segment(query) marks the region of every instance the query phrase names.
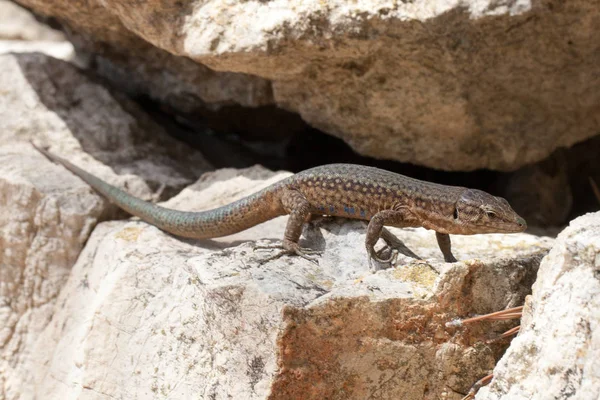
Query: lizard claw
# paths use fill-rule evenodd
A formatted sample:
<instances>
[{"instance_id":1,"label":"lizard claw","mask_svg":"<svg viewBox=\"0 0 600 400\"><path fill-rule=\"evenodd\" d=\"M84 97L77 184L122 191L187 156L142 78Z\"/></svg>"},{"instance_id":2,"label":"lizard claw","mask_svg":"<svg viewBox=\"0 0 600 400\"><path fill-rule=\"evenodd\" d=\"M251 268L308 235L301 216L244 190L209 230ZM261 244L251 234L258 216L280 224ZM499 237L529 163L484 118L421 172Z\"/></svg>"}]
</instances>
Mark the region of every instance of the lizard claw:
<instances>
[{"instance_id":1,"label":"lizard claw","mask_svg":"<svg viewBox=\"0 0 600 400\"><path fill-rule=\"evenodd\" d=\"M459 261L451 254L443 256L446 263L455 263Z\"/></svg>"},{"instance_id":2,"label":"lizard claw","mask_svg":"<svg viewBox=\"0 0 600 400\"><path fill-rule=\"evenodd\" d=\"M283 240L283 247L287 252L295 254L305 259L318 264L317 260L317 256L323 253L320 251L307 248L300 247L299 244L288 240Z\"/></svg>"},{"instance_id":3,"label":"lizard claw","mask_svg":"<svg viewBox=\"0 0 600 400\"><path fill-rule=\"evenodd\" d=\"M321 253L321 252L310 250L307 252L308 249L304 249L300 248L296 250L293 253L301 257L318 265L318 257Z\"/></svg>"},{"instance_id":4,"label":"lizard claw","mask_svg":"<svg viewBox=\"0 0 600 400\"><path fill-rule=\"evenodd\" d=\"M317 255L321 255L322 253L321 251L315 250L314 250L307 248L297 247L299 248L294 249L294 253L300 256L310 259L315 259Z\"/></svg>"},{"instance_id":5,"label":"lizard claw","mask_svg":"<svg viewBox=\"0 0 600 400\"><path fill-rule=\"evenodd\" d=\"M390 255L391 256L386 259L382 259L377 256L376 254L372 256L375 260L381 263L390 263L397 257L398 253L398 251L394 249L393 248Z\"/></svg>"},{"instance_id":6,"label":"lizard claw","mask_svg":"<svg viewBox=\"0 0 600 400\"><path fill-rule=\"evenodd\" d=\"M282 244L270 245L265 245L255 246L255 249L279 249L283 248L283 250L276 255L269 258L264 262L279 258L284 255L289 254L294 254L299 256L318 265L318 256L323 253L320 251L301 247L296 243L289 241L284 240Z\"/></svg>"},{"instance_id":7,"label":"lizard claw","mask_svg":"<svg viewBox=\"0 0 600 400\"><path fill-rule=\"evenodd\" d=\"M368 253L369 265L372 270L372 260L374 260L378 262L378 263L387 264L392 264L397 258L398 254L398 250L394 249L391 249L391 253L389 257L385 259L380 258L377 254L373 247L372 249L368 249Z\"/></svg>"}]
</instances>

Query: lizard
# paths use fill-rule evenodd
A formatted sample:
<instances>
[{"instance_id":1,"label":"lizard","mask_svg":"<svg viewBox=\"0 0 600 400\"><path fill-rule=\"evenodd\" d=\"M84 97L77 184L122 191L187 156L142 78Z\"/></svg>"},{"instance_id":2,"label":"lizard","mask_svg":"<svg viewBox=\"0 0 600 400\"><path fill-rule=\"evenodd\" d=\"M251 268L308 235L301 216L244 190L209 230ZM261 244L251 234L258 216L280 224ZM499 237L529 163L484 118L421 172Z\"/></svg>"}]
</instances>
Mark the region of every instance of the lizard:
<instances>
[{"instance_id":1,"label":"lizard","mask_svg":"<svg viewBox=\"0 0 600 400\"><path fill-rule=\"evenodd\" d=\"M275 183L255 193L226 205L211 210L195 212L168 209L137 198L89 173L70 162L32 143L33 146L48 159L65 167L118 207L148 223L176 236L197 239L206 239L230 235L282 215L289 215L281 245L286 253L295 254L313 261L320 252L299 246L299 241L304 223L313 215L327 215L368 221L365 244L368 257L382 263L390 262L394 254L388 259L379 258L374 248L386 225L401 228L412 227L422 227L435 231L438 244L446 262L457 262L451 251L450 234L468 235L490 233L515 233L524 231L527 227L526 221L516 213L505 199L477 189L445 185L419 180L378 168L353 164L329 164L304 170Z\"/></svg>"}]
</instances>

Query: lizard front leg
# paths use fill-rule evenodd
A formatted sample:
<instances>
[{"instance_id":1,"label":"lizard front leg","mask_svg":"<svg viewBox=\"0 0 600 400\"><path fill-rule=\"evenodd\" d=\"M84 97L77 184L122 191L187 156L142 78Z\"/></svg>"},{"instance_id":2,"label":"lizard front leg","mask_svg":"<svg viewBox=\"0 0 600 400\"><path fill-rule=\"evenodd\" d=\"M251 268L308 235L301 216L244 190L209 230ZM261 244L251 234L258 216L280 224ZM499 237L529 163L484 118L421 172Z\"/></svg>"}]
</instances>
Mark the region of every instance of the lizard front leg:
<instances>
[{"instance_id":1,"label":"lizard front leg","mask_svg":"<svg viewBox=\"0 0 600 400\"><path fill-rule=\"evenodd\" d=\"M447 234L440 233L436 231L436 237L438 245L444 256L445 262L452 263L457 262L457 259L453 255L451 251L451 243L450 236Z\"/></svg>"},{"instance_id":2,"label":"lizard front leg","mask_svg":"<svg viewBox=\"0 0 600 400\"><path fill-rule=\"evenodd\" d=\"M369 256L369 260L374 259L379 262L388 263L392 261L395 256L394 251L388 259L380 259L375 252L374 246L381 236L384 225L387 225L397 227L406 227L415 225L410 221L412 215L407 208L401 208L397 210L384 210L377 213L372 217L368 224L365 242L366 249Z\"/></svg>"}]
</instances>

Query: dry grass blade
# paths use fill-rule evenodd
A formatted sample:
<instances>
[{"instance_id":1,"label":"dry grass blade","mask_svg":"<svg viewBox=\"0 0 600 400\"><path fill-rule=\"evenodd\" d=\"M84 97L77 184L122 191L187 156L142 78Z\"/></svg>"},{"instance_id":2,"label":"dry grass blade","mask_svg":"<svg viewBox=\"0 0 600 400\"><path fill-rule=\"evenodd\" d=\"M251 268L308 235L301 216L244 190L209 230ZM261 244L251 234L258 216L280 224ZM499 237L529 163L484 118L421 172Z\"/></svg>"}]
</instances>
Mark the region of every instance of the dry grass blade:
<instances>
[{"instance_id":1,"label":"dry grass blade","mask_svg":"<svg viewBox=\"0 0 600 400\"><path fill-rule=\"evenodd\" d=\"M518 306L520 307L515 307L496 312L483 315L462 320L462 324L470 323L472 322L486 320L503 320L507 319L520 318L522 314L523 306Z\"/></svg>"},{"instance_id":2,"label":"dry grass blade","mask_svg":"<svg viewBox=\"0 0 600 400\"><path fill-rule=\"evenodd\" d=\"M462 324L475 322L476 321L487 321L506 320L516 318L520 318L522 315L523 306L519 306L500 311L462 320ZM481 387L486 385L493 379L493 374L490 374L476 382L469 391L469 393L461 400L470 400L474 399L476 394ZM498 337L485 342L488 344L511 336L519 332L521 326L517 326L510 329Z\"/></svg>"},{"instance_id":3,"label":"dry grass blade","mask_svg":"<svg viewBox=\"0 0 600 400\"><path fill-rule=\"evenodd\" d=\"M482 387L486 385L492 380L493 376L493 374L489 374L478 381L473 385L466 396L461 399L462 400L473 400L478 390Z\"/></svg>"},{"instance_id":4,"label":"dry grass blade","mask_svg":"<svg viewBox=\"0 0 600 400\"><path fill-rule=\"evenodd\" d=\"M485 344L490 344L501 340L516 334L520 331L520 325L517 326L512 328L503 333L497 337L494 338L486 341Z\"/></svg>"}]
</instances>

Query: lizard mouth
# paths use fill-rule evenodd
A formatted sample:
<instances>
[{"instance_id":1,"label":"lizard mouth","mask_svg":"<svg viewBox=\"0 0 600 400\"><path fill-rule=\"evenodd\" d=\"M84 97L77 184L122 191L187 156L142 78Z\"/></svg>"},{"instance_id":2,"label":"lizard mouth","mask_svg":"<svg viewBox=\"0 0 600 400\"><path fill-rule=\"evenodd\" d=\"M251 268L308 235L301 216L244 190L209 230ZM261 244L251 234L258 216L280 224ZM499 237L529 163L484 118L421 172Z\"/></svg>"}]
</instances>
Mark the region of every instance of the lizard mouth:
<instances>
[{"instance_id":1,"label":"lizard mouth","mask_svg":"<svg viewBox=\"0 0 600 400\"><path fill-rule=\"evenodd\" d=\"M491 233L495 232L498 233L517 233L525 231L527 228L527 224L525 220L521 217L517 217L514 221L506 221L501 224L490 225L486 224L484 226L490 229Z\"/></svg>"}]
</instances>

